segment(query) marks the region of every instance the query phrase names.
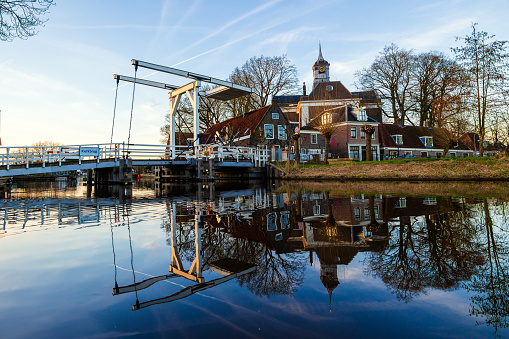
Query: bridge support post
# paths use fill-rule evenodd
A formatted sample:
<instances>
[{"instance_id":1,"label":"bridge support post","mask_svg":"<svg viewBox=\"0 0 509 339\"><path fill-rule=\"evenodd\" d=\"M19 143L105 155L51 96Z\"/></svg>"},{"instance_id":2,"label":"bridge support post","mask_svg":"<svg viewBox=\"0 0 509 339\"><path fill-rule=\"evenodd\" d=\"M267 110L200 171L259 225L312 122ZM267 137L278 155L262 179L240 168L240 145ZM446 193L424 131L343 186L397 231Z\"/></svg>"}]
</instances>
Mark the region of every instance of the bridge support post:
<instances>
[{"instance_id":1,"label":"bridge support post","mask_svg":"<svg viewBox=\"0 0 509 339\"><path fill-rule=\"evenodd\" d=\"M196 160L196 170L197 168L196 178L199 180L201 180L203 176L202 177L203 164L203 160L199 158L197 159Z\"/></svg>"},{"instance_id":2,"label":"bridge support post","mask_svg":"<svg viewBox=\"0 0 509 339\"><path fill-rule=\"evenodd\" d=\"M213 158L209 158L209 178L210 180L214 180L215 176L214 169L214 160Z\"/></svg>"}]
</instances>

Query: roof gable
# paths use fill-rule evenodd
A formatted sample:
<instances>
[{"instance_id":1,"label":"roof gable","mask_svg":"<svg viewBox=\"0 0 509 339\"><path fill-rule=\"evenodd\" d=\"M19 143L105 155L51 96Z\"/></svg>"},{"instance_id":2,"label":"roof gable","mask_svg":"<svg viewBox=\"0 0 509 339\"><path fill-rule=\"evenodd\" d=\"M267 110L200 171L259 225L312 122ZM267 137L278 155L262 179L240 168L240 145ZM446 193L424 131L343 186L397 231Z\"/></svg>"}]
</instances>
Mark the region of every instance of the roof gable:
<instances>
[{"instance_id":1,"label":"roof gable","mask_svg":"<svg viewBox=\"0 0 509 339\"><path fill-rule=\"evenodd\" d=\"M309 101L320 100L346 99L353 99L352 93L339 81L335 81L333 82L321 82L317 84L317 85L309 95L308 98Z\"/></svg>"}]
</instances>

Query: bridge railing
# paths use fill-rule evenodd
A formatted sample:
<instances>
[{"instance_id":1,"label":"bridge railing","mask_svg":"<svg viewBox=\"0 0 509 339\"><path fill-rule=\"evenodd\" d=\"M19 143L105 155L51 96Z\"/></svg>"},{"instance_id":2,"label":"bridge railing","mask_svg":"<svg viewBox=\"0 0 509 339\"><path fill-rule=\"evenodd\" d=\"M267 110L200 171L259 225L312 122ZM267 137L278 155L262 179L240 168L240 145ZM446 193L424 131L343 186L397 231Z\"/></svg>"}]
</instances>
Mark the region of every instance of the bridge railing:
<instances>
[{"instance_id":1,"label":"bridge railing","mask_svg":"<svg viewBox=\"0 0 509 339\"><path fill-rule=\"evenodd\" d=\"M105 143L103 144L67 145L51 146L40 146L0 147L0 166L6 166L7 171L12 166L25 166L28 170L31 166L44 167L48 165L54 166L76 162L80 164L84 161L94 161L117 160L124 158L151 160L162 160L215 159L222 161L250 161L256 166L264 166L269 159L269 154L267 148L239 147L216 145L217 144L193 146L177 146L142 144Z\"/></svg>"}]
</instances>

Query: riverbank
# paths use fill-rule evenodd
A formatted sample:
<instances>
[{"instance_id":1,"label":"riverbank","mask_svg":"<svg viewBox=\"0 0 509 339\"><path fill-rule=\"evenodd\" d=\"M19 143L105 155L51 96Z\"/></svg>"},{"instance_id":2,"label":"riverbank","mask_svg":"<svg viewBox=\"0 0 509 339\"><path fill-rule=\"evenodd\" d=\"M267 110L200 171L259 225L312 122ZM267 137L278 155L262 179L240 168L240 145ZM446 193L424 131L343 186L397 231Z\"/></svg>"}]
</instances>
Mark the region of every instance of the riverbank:
<instances>
[{"instance_id":1,"label":"riverbank","mask_svg":"<svg viewBox=\"0 0 509 339\"><path fill-rule=\"evenodd\" d=\"M284 180L372 180L395 181L499 181L509 181L509 157L498 158L490 157L479 158L474 158L414 159L400 159L388 161L368 162L340 162L327 165L302 165L298 167L291 167L289 172L284 176Z\"/></svg>"},{"instance_id":2,"label":"riverbank","mask_svg":"<svg viewBox=\"0 0 509 339\"><path fill-rule=\"evenodd\" d=\"M332 181L290 180L283 182L279 190L284 193L302 191L309 191L314 192L327 191L333 196L340 196L362 194L377 194L403 196L442 196L472 198L477 199L496 198L502 201L508 201L509 197L509 182L479 181L369 181L340 181L336 180Z\"/></svg>"}]
</instances>

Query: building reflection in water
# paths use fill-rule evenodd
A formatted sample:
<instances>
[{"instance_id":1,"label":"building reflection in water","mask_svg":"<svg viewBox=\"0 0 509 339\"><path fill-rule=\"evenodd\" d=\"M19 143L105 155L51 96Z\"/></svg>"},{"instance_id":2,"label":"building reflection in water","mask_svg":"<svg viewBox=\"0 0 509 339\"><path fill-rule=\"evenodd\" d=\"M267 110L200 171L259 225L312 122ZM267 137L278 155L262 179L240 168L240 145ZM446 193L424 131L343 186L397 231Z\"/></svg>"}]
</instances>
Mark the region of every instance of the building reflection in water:
<instances>
[{"instance_id":1,"label":"building reflection in water","mask_svg":"<svg viewBox=\"0 0 509 339\"><path fill-rule=\"evenodd\" d=\"M214 283L205 282L201 272L211 268L221 273L221 268L215 267L214 263L230 261L248 269L225 271L227 278L234 275L240 285L244 286L257 295L294 294L302 283L306 265L316 257L320 266L320 279L329 296L329 306L334 290L339 287L338 266L349 264L359 252L369 252L367 273L382 279L400 300L407 301L429 288L446 289L456 288L459 283L470 280L485 260L478 242L471 211L462 199L423 197L397 197L374 195L333 196L325 192L297 192L275 193L261 189L212 193L208 190L196 190L202 197L193 198L181 196L170 197L167 206L169 218L163 225L168 235L167 242L172 251L171 274L148 280L152 283L175 276L193 281L198 284L168 297L135 305L134 309L156 303L172 301L192 294L200 289L213 287ZM114 293L135 289L131 286ZM310 255L301 255L306 250ZM183 264L184 259L189 265Z\"/></svg>"},{"instance_id":2,"label":"building reflection in water","mask_svg":"<svg viewBox=\"0 0 509 339\"><path fill-rule=\"evenodd\" d=\"M133 293L134 309L183 298L233 279L258 296L294 295L303 283L307 265L319 264L320 274L310 279L320 279L329 297L322 302L332 304L334 292L341 287L338 269L349 264L363 251L365 274L378 278L403 302L408 302L432 289L445 290L466 289L470 294L470 314L496 329L508 326L509 294L507 275L509 261L507 203L499 200L480 200L444 197L408 197L357 194L348 196L324 192L284 191L275 192L264 187L253 189L223 188L210 184L187 187L184 191L173 187L142 198L129 199L115 192L97 191L90 199L82 187L60 191L54 190L44 199L16 199L22 195L29 195L30 191L13 194L13 199L0 201L0 237L59 227L89 227L107 224L111 226L113 260L116 265L115 235L117 228L126 228L130 236L132 224L138 219L163 220L162 227L166 233L171 259L158 276L140 281L133 264L136 253L131 253L132 281L114 281L113 294ZM138 291L149 289L158 282L167 279L185 281L181 290L154 299L138 300ZM78 191L86 198L75 198Z\"/></svg>"}]
</instances>

